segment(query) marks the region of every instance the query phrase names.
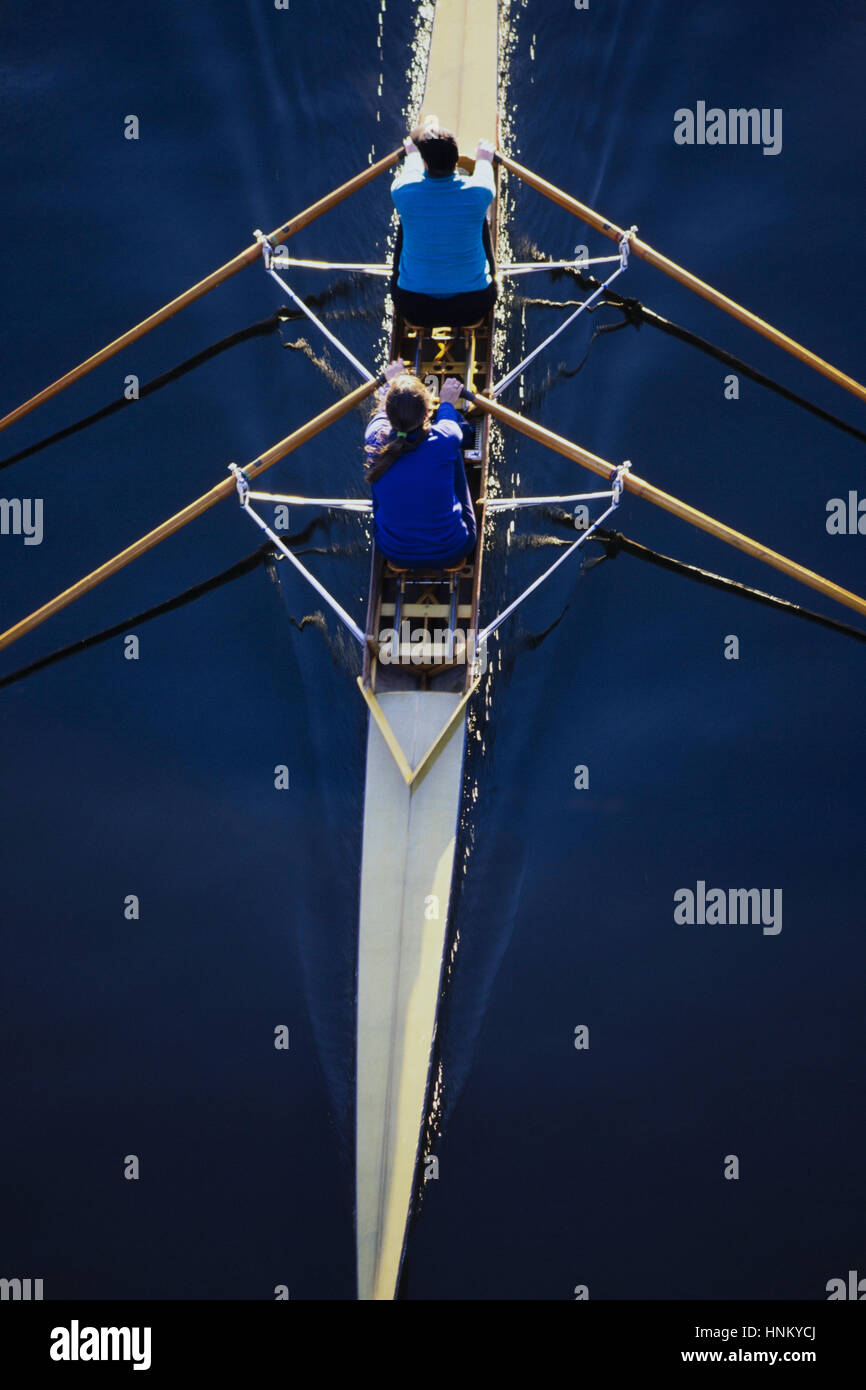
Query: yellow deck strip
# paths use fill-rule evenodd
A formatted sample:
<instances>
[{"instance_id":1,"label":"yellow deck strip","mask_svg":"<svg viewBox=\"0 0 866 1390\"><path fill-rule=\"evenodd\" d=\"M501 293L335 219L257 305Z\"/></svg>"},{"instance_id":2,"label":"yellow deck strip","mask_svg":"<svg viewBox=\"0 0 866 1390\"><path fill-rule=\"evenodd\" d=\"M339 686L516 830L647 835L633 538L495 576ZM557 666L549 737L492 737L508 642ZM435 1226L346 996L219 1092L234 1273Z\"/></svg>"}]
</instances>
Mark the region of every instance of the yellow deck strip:
<instances>
[{"instance_id":1,"label":"yellow deck strip","mask_svg":"<svg viewBox=\"0 0 866 1390\"><path fill-rule=\"evenodd\" d=\"M437 0L422 116L435 114L442 125L452 130L456 136L461 154L473 156L479 138L495 141L498 88L498 17L496 0Z\"/></svg>"}]
</instances>

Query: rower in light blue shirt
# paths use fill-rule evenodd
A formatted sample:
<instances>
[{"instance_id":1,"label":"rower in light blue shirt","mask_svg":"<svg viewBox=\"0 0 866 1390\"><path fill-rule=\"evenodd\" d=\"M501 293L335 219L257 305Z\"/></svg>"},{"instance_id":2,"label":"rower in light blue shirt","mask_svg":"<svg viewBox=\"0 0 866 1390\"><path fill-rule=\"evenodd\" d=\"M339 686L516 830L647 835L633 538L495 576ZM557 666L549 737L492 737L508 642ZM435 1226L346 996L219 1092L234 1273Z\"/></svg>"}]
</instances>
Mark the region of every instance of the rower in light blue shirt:
<instances>
[{"instance_id":1,"label":"rower in light blue shirt","mask_svg":"<svg viewBox=\"0 0 866 1390\"><path fill-rule=\"evenodd\" d=\"M406 159L392 186L392 197L400 218L392 295L397 311L409 322L427 327L438 325L465 326L485 316L495 302L497 291L486 216L495 195L492 143L482 140L477 146L475 171L470 175L456 168L458 149L455 137L431 117L405 141Z\"/></svg>"}]
</instances>

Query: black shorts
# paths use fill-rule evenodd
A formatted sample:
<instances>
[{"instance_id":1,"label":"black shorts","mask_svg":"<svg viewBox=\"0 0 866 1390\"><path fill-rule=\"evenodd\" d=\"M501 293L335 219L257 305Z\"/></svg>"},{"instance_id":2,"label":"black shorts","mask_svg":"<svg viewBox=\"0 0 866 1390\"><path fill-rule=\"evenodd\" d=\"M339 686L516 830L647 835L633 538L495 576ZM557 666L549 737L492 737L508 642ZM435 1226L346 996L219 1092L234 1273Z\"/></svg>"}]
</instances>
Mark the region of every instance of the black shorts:
<instances>
[{"instance_id":1,"label":"black shorts","mask_svg":"<svg viewBox=\"0 0 866 1390\"><path fill-rule=\"evenodd\" d=\"M385 553L377 541L377 547L383 555L397 567L412 570L427 570L438 571L453 567L468 559L475 549L476 537L474 536L456 552L446 556L403 558L393 558Z\"/></svg>"},{"instance_id":2,"label":"black shorts","mask_svg":"<svg viewBox=\"0 0 866 1390\"><path fill-rule=\"evenodd\" d=\"M448 297L436 297L419 294L394 286L392 292L396 310L412 324L426 328L437 326L463 327L485 317L493 306L497 297L497 286L494 280L485 289Z\"/></svg>"},{"instance_id":3,"label":"black shorts","mask_svg":"<svg viewBox=\"0 0 866 1390\"><path fill-rule=\"evenodd\" d=\"M489 313L497 298L496 268L488 223L485 218L482 229L482 241L491 277L490 285L481 290L444 298L418 294L400 288L397 283L403 238L402 223L398 227L390 287L395 309L412 324L426 328L439 326L462 327L475 322Z\"/></svg>"}]
</instances>

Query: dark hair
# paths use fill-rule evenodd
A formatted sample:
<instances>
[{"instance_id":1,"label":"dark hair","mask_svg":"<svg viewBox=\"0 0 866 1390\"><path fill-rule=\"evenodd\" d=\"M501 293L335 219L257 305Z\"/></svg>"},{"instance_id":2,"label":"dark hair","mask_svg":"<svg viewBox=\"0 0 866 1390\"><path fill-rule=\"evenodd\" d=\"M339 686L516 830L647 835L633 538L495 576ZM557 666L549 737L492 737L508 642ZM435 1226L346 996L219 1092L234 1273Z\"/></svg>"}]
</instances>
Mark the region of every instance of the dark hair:
<instances>
[{"instance_id":1,"label":"dark hair","mask_svg":"<svg viewBox=\"0 0 866 1390\"><path fill-rule=\"evenodd\" d=\"M458 160L458 146L454 133L442 127L419 126L412 131L411 136L421 155L428 172L433 177L445 177L453 174Z\"/></svg>"},{"instance_id":2,"label":"dark hair","mask_svg":"<svg viewBox=\"0 0 866 1390\"><path fill-rule=\"evenodd\" d=\"M369 483L378 481L404 453L413 451L426 439L431 427L432 413L432 399L426 387L417 377L402 373L391 382L384 400L385 409L392 428L391 435L375 444L367 446L368 464L365 476Z\"/></svg>"}]
</instances>

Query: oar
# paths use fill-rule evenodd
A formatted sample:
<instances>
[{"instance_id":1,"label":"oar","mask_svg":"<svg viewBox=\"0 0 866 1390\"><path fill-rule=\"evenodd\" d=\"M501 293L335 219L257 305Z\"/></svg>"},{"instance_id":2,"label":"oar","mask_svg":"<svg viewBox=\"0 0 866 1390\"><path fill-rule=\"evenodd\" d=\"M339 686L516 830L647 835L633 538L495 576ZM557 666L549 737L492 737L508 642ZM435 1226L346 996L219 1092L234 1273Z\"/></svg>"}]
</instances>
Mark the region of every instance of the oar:
<instances>
[{"instance_id":1,"label":"oar","mask_svg":"<svg viewBox=\"0 0 866 1390\"><path fill-rule=\"evenodd\" d=\"M0 650L8 646L200 515L236 490L235 478L230 476L60 594L0 635ZM380 377L370 382L366 382L267 450L244 468L245 474L250 481L360 404L385 379Z\"/></svg>"},{"instance_id":2,"label":"oar","mask_svg":"<svg viewBox=\"0 0 866 1390\"><path fill-rule=\"evenodd\" d=\"M756 558L866 617L866 600L697 509L644 480L627 469L621 476L625 489L647 500L734 547ZM616 470L614 465L571 441L531 421L483 395L463 391L465 396L496 419L541 444L610 480Z\"/></svg>"},{"instance_id":3,"label":"oar","mask_svg":"<svg viewBox=\"0 0 866 1390\"><path fill-rule=\"evenodd\" d=\"M759 333L787 352L866 402L866 387L677 264L655 250L633 233L629 240L629 250ZM555 203L609 238L618 241L627 233L600 214L500 152L497 157L502 166Z\"/></svg>"},{"instance_id":4,"label":"oar","mask_svg":"<svg viewBox=\"0 0 866 1390\"><path fill-rule=\"evenodd\" d=\"M20 419L191 303L261 257L261 245L257 241L165 306L148 317L5 416L0 421L0 431ZM277 243L284 242L379 175L396 162L403 152L402 146L370 166L272 232L269 239Z\"/></svg>"}]
</instances>

